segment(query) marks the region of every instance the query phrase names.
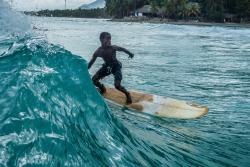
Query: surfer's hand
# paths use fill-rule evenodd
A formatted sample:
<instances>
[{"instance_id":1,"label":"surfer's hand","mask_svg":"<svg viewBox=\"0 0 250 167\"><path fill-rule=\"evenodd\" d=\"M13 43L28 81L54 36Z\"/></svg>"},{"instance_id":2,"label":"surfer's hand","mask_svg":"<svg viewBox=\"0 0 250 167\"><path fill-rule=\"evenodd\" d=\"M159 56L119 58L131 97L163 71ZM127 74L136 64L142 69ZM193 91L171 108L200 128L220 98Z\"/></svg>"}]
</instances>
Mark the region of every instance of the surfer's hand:
<instances>
[{"instance_id":1,"label":"surfer's hand","mask_svg":"<svg viewBox=\"0 0 250 167\"><path fill-rule=\"evenodd\" d=\"M131 52L129 55L129 59L130 57L132 59L134 56L133 52L132 54Z\"/></svg>"}]
</instances>

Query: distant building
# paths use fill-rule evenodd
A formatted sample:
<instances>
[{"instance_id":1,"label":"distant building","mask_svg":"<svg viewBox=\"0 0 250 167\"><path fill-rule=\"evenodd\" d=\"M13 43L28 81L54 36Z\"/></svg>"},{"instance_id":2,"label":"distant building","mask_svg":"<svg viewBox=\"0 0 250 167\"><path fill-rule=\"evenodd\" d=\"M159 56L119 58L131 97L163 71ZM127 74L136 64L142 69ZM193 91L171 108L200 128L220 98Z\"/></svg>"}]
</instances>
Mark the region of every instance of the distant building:
<instances>
[{"instance_id":1,"label":"distant building","mask_svg":"<svg viewBox=\"0 0 250 167\"><path fill-rule=\"evenodd\" d=\"M144 5L144 6L136 10L135 9L134 15L138 17L146 16L147 17L157 17L157 15L158 15L156 11L155 13L150 5Z\"/></svg>"}]
</instances>

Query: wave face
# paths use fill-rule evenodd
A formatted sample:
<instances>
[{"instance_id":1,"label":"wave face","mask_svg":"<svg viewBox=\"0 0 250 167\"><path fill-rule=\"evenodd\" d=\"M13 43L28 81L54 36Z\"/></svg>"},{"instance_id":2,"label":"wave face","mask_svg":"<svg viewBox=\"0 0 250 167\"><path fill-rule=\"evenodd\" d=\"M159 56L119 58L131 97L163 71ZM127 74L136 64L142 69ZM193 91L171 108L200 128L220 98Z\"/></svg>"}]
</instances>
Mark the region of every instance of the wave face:
<instances>
[{"instance_id":1,"label":"wave face","mask_svg":"<svg viewBox=\"0 0 250 167\"><path fill-rule=\"evenodd\" d=\"M0 164L7 166L44 165L49 166L111 166L115 164L125 164L127 165L136 163L135 152L130 152L129 149L135 139L131 138L128 131L117 121L111 115L105 103L97 92L93 85L87 69L87 63L80 57L73 55L59 46L51 45L42 40L40 41L30 39L25 42L19 43L19 47L10 53L3 54L0 59L0 106L1 110L0 117L0 135L1 147L0 145L1 159Z\"/></svg>"},{"instance_id":2,"label":"wave face","mask_svg":"<svg viewBox=\"0 0 250 167\"><path fill-rule=\"evenodd\" d=\"M31 33L27 33L29 25L23 22L16 28L12 28L16 22L9 19L21 19L25 17L10 10L9 6L4 2L0 0L0 15L1 31L4 35L0 36L0 135L0 166L115 166L117 165L128 166L141 163L135 157L141 158L136 151L131 151L131 147L135 147L138 141L134 138L132 138L128 130L112 116L105 103L93 85L88 71L86 61L80 57L72 54L60 46L49 44L43 39Z\"/></svg>"}]
</instances>

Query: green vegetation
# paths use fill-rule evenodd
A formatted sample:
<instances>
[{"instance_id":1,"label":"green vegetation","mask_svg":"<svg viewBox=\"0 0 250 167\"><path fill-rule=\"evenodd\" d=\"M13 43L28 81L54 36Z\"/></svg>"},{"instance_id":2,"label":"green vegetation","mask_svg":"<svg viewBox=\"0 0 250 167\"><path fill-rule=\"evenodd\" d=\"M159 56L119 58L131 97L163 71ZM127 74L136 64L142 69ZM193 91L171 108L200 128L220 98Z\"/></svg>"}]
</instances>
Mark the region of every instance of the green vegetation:
<instances>
[{"instance_id":1,"label":"green vegetation","mask_svg":"<svg viewBox=\"0 0 250 167\"><path fill-rule=\"evenodd\" d=\"M135 11L135 8L139 8L147 4L151 5L153 11L161 16L172 19L179 19L198 18L204 21L209 21L222 22L229 17L230 21L238 22L243 21L250 21L250 0L106 0L106 5L107 13L112 16L116 18L121 18L125 16L129 16L131 12Z\"/></svg>"},{"instance_id":2,"label":"green vegetation","mask_svg":"<svg viewBox=\"0 0 250 167\"><path fill-rule=\"evenodd\" d=\"M133 15L136 9L143 7L145 5L150 5L153 14L149 16L156 16L176 20L182 19L187 20L193 19L202 21L217 22L222 22L226 21L235 22L250 22L250 0L106 0L106 7L103 9L87 9L65 10L44 10L37 12L24 12L27 14L39 16L56 17L74 17L97 18L106 18L110 17L119 18L124 18L122 17Z\"/></svg>"},{"instance_id":3,"label":"green vegetation","mask_svg":"<svg viewBox=\"0 0 250 167\"><path fill-rule=\"evenodd\" d=\"M146 0L106 0L106 7L107 13L111 16L112 16L116 18L123 18L125 16L129 16L131 12L135 11L138 7L139 8L148 3Z\"/></svg>"},{"instance_id":4,"label":"green vegetation","mask_svg":"<svg viewBox=\"0 0 250 167\"><path fill-rule=\"evenodd\" d=\"M99 9L85 9L67 10L44 10L36 12L25 12L25 14L37 16L55 17L68 17L85 18L105 18L109 17L106 12L105 9L101 9L97 8Z\"/></svg>"}]
</instances>

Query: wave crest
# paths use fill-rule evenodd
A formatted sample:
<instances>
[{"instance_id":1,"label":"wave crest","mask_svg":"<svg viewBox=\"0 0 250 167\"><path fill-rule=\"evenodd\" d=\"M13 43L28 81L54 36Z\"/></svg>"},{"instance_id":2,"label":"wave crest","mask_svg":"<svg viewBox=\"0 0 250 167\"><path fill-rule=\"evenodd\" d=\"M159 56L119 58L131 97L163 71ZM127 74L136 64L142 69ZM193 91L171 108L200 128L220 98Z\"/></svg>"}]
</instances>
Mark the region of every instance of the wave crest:
<instances>
[{"instance_id":1,"label":"wave crest","mask_svg":"<svg viewBox=\"0 0 250 167\"><path fill-rule=\"evenodd\" d=\"M12 11L9 5L6 1L0 0L0 35L0 39L2 38L3 39L7 37L6 36L12 35L16 36L18 35L27 33L30 29L30 25L31 25L27 17L26 17L22 14L20 12ZM5 37L3 38L2 36L3 36Z\"/></svg>"}]
</instances>

